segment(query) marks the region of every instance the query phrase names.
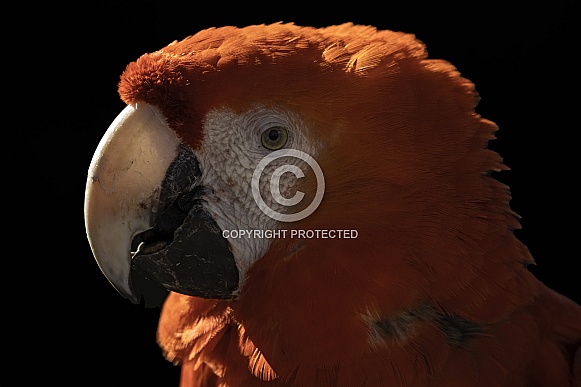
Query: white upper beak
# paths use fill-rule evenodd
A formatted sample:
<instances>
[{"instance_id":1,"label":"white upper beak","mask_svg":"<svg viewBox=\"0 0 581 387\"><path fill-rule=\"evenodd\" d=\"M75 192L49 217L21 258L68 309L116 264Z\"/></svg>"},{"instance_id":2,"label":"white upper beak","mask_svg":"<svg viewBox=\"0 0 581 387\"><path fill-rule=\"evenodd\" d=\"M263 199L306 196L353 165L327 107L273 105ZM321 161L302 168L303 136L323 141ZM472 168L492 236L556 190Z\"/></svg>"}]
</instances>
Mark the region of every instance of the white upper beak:
<instances>
[{"instance_id":1,"label":"white upper beak","mask_svg":"<svg viewBox=\"0 0 581 387\"><path fill-rule=\"evenodd\" d=\"M138 302L130 284L131 243L135 235L152 227L152 215L157 209L161 184L171 163L177 155L180 142L176 135L167 125L163 116L156 108L144 103L139 103L126 107L115 119L101 140L94 154L89 168L86 186L84 211L87 236L94 256L101 270L111 283L121 294L134 302Z\"/></svg>"}]
</instances>

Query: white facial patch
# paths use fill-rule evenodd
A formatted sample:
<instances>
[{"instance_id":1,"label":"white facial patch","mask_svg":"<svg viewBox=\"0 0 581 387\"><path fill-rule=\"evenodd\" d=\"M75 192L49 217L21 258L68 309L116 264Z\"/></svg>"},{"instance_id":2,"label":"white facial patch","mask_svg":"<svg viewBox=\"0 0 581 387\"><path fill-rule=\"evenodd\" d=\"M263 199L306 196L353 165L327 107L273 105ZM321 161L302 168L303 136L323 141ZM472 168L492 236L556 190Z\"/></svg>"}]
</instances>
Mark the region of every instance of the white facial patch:
<instances>
[{"instance_id":1,"label":"white facial patch","mask_svg":"<svg viewBox=\"0 0 581 387\"><path fill-rule=\"evenodd\" d=\"M195 151L202 173L200 184L206 188L204 208L210 213L228 240L239 269L241 284L249 267L266 253L273 239L265 236L269 233L250 235L238 235L239 230L249 231L254 230L271 232L279 229L280 223L264 213L255 202L252 192L252 177L261 160L273 151L264 146L261 139L265 131L277 127L286 129L288 137L283 149L297 149L316 158L319 147L308 140L308 129L296 113L281 109L268 108L259 106L241 114L236 113L228 108L219 108L211 110L206 116L204 121L202 146ZM284 211L284 204L276 200L268 193L271 187L270 178L261 178L259 187L264 199L268 206L278 211ZM291 198L298 178L289 173L278 176L280 193ZM278 160L264 169L264 176L269 177L283 163L289 160ZM299 163L290 161L294 165Z\"/></svg>"}]
</instances>

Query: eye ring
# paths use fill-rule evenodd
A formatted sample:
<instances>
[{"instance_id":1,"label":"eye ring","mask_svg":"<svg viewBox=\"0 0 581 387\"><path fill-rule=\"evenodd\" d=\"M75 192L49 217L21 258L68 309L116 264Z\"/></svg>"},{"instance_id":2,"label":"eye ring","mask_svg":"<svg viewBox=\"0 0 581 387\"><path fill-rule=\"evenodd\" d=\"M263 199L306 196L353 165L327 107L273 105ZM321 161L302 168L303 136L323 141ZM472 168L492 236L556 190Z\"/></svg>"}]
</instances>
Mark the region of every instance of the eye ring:
<instances>
[{"instance_id":1,"label":"eye ring","mask_svg":"<svg viewBox=\"0 0 581 387\"><path fill-rule=\"evenodd\" d=\"M261 141L263 146L268 149L273 151L280 149L287 143L288 139L288 133L285 127L279 126L272 126L262 132L261 137Z\"/></svg>"}]
</instances>

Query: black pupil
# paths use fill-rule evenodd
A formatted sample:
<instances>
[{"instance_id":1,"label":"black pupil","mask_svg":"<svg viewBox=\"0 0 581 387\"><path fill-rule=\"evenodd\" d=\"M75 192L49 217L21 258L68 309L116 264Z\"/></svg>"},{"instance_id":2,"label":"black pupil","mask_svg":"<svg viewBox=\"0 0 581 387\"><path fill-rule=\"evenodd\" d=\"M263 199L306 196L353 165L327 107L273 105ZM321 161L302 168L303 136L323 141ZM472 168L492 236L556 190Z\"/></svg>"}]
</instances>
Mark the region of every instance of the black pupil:
<instances>
[{"instance_id":1,"label":"black pupil","mask_svg":"<svg viewBox=\"0 0 581 387\"><path fill-rule=\"evenodd\" d=\"M272 141L276 141L279 137L279 133L277 129L271 129L268 134L268 138Z\"/></svg>"}]
</instances>

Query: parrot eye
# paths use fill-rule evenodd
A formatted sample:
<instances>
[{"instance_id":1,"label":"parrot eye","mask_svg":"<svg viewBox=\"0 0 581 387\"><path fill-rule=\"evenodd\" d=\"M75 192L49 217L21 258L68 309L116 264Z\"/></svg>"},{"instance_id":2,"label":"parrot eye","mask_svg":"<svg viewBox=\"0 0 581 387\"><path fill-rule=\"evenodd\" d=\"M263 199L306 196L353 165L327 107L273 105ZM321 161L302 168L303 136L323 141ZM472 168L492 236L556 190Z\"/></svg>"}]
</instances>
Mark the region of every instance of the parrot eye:
<instances>
[{"instance_id":1,"label":"parrot eye","mask_svg":"<svg viewBox=\"0 0 581 387\"><path fill-rule=\"evenodd\" d=\"M284 127L278 126L273 126L264 131L261 136L262 145L266 148L270 150L277 150L283 147L286 143L288 139L288 135L287 131Z\"/></svg>"}]
</instances>

